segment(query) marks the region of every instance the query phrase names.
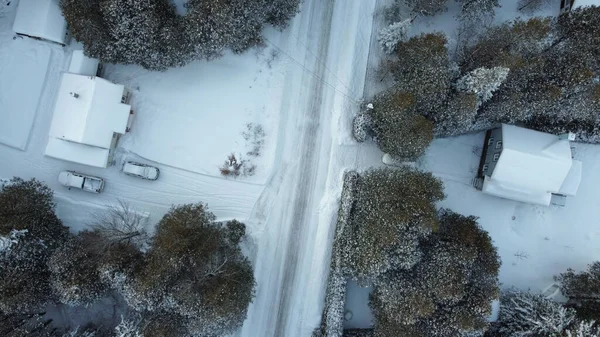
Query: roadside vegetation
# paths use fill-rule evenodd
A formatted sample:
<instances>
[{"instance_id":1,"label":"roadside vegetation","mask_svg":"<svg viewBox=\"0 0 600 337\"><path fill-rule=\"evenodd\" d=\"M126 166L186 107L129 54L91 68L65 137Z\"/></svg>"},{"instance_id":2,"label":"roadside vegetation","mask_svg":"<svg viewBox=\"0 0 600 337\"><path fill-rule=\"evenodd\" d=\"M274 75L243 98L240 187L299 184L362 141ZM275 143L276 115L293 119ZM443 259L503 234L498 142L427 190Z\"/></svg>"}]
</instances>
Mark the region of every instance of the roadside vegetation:
<instances>
[{"instance_id":1,"label":"roadside vegetation","mask_svg":"<svg viewBox=\"0 0 600 337\"><path fill-rule=\"evenodd\" d=\"M89 229L76 234L70 233L54 213L53 193L47 186L35 180L25 181L15 177L0 190L0 332L4 336L57 336L113 336L118 337L141 336L222 336L233 332L240 327L245 318L248 306L254 296L255 283L252 266L238 246L245 235L245 225L235 220L220 224L203 203L174 206L157 225L153 236L148 236L145 219L124 203L97 215ZM70 322L53 320L55 310L68 312L70 308L97 311L98 319L75 326ZM99 314L102 310L114 311L109 317Z\"/></svg>"}]
</instances>

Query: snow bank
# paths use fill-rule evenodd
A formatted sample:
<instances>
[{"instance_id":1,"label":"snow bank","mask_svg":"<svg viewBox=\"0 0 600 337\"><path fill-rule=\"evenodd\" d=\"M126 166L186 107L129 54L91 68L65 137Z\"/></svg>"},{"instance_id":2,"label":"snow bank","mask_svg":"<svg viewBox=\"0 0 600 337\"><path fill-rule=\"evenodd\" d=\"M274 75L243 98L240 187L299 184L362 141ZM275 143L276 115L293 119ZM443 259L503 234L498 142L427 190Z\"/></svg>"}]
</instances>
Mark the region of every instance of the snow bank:
<instances>
[{"instance_id":1,"label":"snow bank","mask_svg":"<svg viewBox=\"0 0 600 337\"><path fill-rule=\"evenodd\" d=\"M39 100L42 92L51 55L51 49L46 46L40 46L38 42L28 39L18 38L14 40L2 36L0 52L0 78L4 79L0 84L0 143L22 150L26 148L33 123L35 119Z\"/></svg>"}]
</instances>

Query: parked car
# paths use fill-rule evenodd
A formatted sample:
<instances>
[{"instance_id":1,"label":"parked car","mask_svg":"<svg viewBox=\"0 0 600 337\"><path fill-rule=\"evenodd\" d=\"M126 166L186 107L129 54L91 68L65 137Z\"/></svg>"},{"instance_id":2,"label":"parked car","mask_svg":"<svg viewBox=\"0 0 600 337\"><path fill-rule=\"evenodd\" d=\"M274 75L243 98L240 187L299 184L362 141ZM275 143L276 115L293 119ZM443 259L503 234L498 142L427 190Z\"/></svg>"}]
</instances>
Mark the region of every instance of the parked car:
<instances>
[{"instance_id":1,"label":"parked car","mask_svg":"<svg viewBox=\"0 0 600 337\"><path fill-rule=\"evenodd\" d=\"M103 189L104 185L104 180L101 178L71 171L64 171L59 174L58 180L60 184L71 189L72 187L84 190L85 191L95 193L101 193Z\"/></svg>"},{"instance_id":2,"label":"parked car","mask_svg":"<svg viewBox=\"0 0 600 337\"><path fill-rule=\"evenodd\" d=\"M157 180L161 171L156 167L132 161L127 161L123 166L122 170L125 174L136 177L149 180Z\"/></svg>"}]
</instances>

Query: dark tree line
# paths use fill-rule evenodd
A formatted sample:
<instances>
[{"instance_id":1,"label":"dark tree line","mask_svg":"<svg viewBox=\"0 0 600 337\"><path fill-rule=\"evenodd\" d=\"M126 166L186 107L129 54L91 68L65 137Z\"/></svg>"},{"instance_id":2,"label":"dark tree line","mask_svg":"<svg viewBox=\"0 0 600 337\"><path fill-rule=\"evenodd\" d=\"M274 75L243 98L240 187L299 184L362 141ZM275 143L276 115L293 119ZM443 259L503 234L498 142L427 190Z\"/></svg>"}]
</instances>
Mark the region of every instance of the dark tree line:
<instances>
[{"instance_id":1,"label":"dark tree line","mask_svg":"<svg viewBox=\"0 0 600 337\"><path fill-rule=\"evenodd\" d=\"M146 237L144 220L124 203L97 216L90 229L72 235L55 215L51 189L36 180L25 181L15 178L0 190L0 333L4 336L80 337L175 336L220 336L235 331L245 319L247 308L253 298L255 283L251 264L241 251L239 244L245 234L245 225L235 220L219 224L203 204L185 205L172 208L159 223L152 238ZM77 306L91 305L108 296L123 297L131 313L120 322L105 322L99 325L90 324L79 327L66 327L55 324L47 313L50 304Z\"/></svg>"},{"instance_id":2,"label":"dark tree line","mask_svg":"<svg viewBox=\"0 0 600 337\"><path fill-rule=\"evenodd\" d=\"M190 0L186 2L186 13L180 16L170 0L61 0L61 8L74 38L83 43L86 54L108 63L137 64L152 70L164 70L171 67L181 66L195 59L210 59L218 57L227 49L240 53L263 42L262 31L264 26L268 24L281 28L286 26L288 22L297 12L299 0L230 0L216 1Z\"/></svg>"}]
</instances>

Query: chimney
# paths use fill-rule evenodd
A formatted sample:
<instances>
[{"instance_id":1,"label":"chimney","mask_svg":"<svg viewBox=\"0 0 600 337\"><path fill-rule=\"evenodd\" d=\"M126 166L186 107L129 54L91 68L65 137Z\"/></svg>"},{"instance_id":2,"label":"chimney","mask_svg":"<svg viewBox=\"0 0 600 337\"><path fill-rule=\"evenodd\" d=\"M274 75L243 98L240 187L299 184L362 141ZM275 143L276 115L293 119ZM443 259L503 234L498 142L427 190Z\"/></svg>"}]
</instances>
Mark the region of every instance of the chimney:
<instances>
[{"instance_id":1,"label":"chimney","mask_svg":"<svg viewBox=\"0 0 600 337\"><path fill-rule=\"evenodd\" d=\"M79 94L77 93L72 92L68 93L71 94L69 95L77 99L79 96Z\"/></svg>"},{"instance_id":2,"label":"chimney","mask_svg":"<svg viewBox=\"0 0 600 337\"><path fill-rule=\"evenodd\" d=\"M575 141L576 135L574 133L570 132L567 133L559 135L559 138L560 140Z\"/></svg>"}]
</instances>

